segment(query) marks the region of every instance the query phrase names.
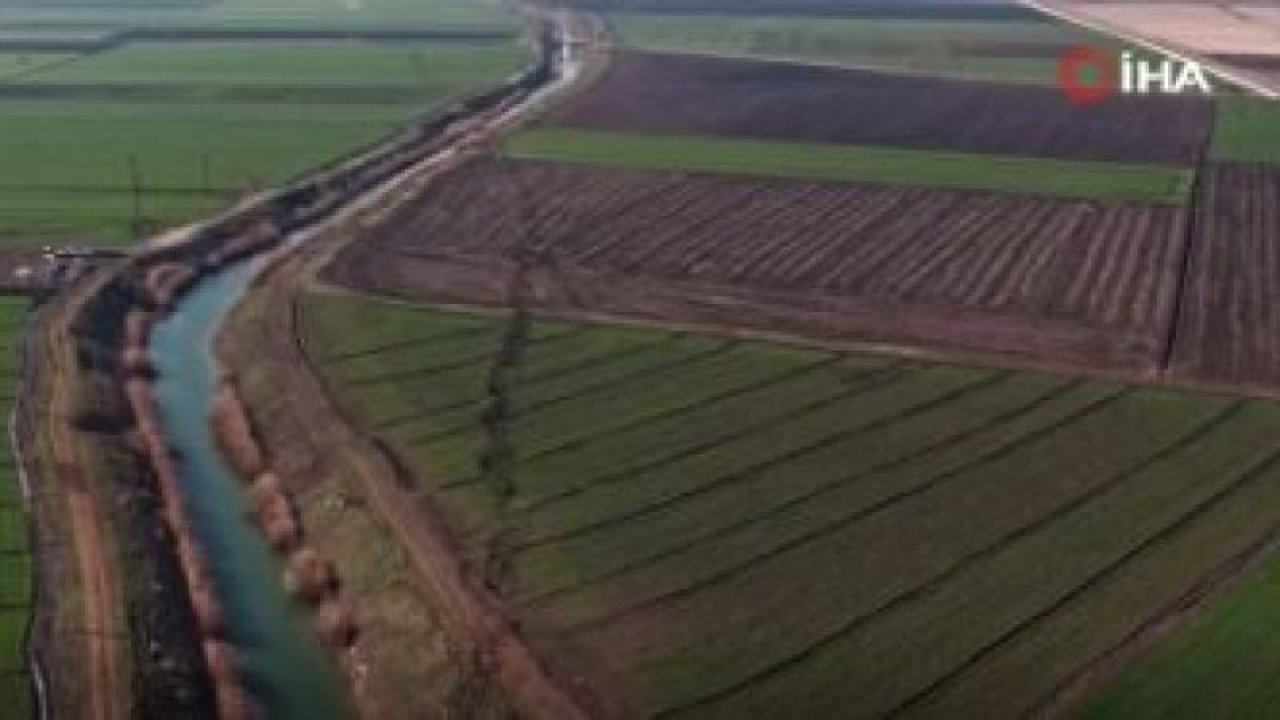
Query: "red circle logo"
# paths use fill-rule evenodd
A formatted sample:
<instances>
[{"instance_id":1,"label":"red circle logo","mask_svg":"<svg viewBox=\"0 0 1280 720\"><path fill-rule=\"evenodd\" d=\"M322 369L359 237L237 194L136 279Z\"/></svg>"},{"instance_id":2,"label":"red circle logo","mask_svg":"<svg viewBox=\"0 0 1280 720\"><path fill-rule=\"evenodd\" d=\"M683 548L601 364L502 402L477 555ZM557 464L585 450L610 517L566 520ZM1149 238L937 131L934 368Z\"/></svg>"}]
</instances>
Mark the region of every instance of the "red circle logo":
<instances>
[{"instance_id":1,"label":"red circle logo","mask_svg":"<svg viewBox=\"0 0 1280 720\"><path fill-rule=\"evenodd\" d=\"M1068 100L1077 105L1086 106L1101 103L1113 95L1118 88L1117 68L1118 60L1114 54L1092 47L1082 46L1071 49L1061 57L1058 66L1058 83Z\"/></svg>"}]
</instances>

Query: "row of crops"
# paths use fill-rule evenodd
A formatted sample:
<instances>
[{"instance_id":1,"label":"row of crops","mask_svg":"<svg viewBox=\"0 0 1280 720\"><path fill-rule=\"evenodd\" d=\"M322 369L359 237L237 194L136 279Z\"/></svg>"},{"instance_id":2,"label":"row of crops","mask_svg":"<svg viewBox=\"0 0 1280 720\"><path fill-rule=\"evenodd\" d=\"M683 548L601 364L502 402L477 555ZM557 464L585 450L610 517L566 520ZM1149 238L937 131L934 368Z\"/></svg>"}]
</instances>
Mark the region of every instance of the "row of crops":
<instances>
[{"instance_id":1,"label":"row of crops","mask_svg":"<svg viewBox=\"0 0 1280 720\"><path fill-rule=\"evenodd\" d=\"M1024 372L954 366L679 333L458 313L319 294L306 302L307 346L344 410L412 463L427 494L446 509L474 566L500 570L489 578L542 651L576 672L618 688L638 715L666 717L770 716L798 706L820 716L956 717L979 706L991 718L1034 712L1140 628L1157 620L1280 529L1280 408L1276 404ZM1247 691L1269 682L1261 672L1234 685Z\"/></svg>"}]
</instances>

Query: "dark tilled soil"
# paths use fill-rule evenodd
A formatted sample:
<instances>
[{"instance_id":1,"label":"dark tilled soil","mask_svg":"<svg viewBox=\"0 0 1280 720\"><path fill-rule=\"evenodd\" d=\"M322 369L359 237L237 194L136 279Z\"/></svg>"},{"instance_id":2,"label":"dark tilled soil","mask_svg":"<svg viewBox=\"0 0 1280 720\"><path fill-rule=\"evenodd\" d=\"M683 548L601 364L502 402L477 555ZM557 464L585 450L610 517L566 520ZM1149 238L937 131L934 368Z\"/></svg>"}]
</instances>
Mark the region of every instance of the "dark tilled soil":
<instances>
[{"instance_id":1,"label":"dark tilled soil","mask_svg":"<svg viewBox=\"0 0 1280 720\"><path fill-rule=\"evenodd\" d=\"M1197 230L1186 277L1184 307L1176 333L1172 369L1178 375L1232 385L1280 387L1280 306L1276 299L1280 277L1280 167L1257 164L1222 164L1208 168L1198 212Z\"/></svg>"},{"instance_id":2,"label":"dark tilled soil","mask_svg":"<svg viewBox=\"0 0 1280 720\"><path fill-rule=\"evenodd\" d=\"M1138 162L1191 163L1209 134L1212 106L1191 98L1116 98L1096 106L1075 107L1055 88L946 80L756 61L639 53L620 56L597 86L551 120L562 125L600 130L702 134L820 142L889 145L912 148Z\"/></svg>"},{"instance_id":3,"label":"dark tilled soil","mask_svg":"<svg viewBox=\"0 0 1280 720\"><path fill-rule=\"evenodd\" d=\"M473 164L402 212L396 220L347 248L327 271L328 279L354 287L409 298L497 305L503 303L514 258L531 256L531 301L539 307L786 332L825 339L889 343L1136 375L1153 373L1168 324L1185 218L1178 208L1037 199L921 189L645 173L506 162Z\"/></svg>"}]
</instances>

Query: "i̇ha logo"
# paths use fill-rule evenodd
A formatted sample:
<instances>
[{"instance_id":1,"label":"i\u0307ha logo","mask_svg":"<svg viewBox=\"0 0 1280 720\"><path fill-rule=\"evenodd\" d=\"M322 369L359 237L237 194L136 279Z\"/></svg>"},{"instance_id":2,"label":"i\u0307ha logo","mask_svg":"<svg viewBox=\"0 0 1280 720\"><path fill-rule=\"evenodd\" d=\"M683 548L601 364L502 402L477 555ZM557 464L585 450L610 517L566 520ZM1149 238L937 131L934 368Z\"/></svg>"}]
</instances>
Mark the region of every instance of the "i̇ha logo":
<instances>
[{"instance_id":1,"label":"i\u0307ha logo","mask_svg":"<svg viewBox=\"0 0 1280 720\"><path fill-rule=\"evenodd\" d=\"M1212 94L1212 89L1204 69L1199 63L1167 59L1157 62L1137 58L1129 51L1115 53L1088 46L1083 46L1071 49L1061 57L1058 67L1058 83L1069 100L1078 105L1093 105L1103 102L1117 93L1178 95L1194 91L1204 94Z\"/></svg>"}]
</instances>

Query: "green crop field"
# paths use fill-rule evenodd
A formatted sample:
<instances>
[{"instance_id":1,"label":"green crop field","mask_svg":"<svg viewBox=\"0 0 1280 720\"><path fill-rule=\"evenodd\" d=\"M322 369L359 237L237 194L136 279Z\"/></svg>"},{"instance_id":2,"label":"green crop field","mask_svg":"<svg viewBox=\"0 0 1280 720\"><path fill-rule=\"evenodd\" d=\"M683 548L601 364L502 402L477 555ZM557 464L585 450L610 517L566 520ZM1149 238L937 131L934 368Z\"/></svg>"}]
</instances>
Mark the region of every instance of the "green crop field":
<instances>
[{"instance_id":1,"label":"green crop field","mask_svg":"<svg viewBox=\"0 0 1280 720\"><path fill-rule=\"evenodd\" d=\"M6 434L0 446L0 699L5 717L25 718L31 715L31 686L25 647L27 630L31 617L33 571L27 531L27 518L12 447L7 432L8 424L16 392L16 371L19 336L28 301L15 298L0 298L0 376L0 417L5 422Z\"/></svg>"},{"instance_id":2,"label":"green crop field","mask_svg":"<svg viewBox=\"0 0 1280 720\"><path fill-rule=\"evenodd\" d=\"M1280 101L1270 101L1251 98L1219 98L1213 150L1215 158L1225 160L1280 163Z\"/></svg>"},{"instance_id":3,"label":"green crop field","mask_svg":"<svg viewBox=\"0 0 1280 720\"><path fill-rule=\"evenodd\" d=\"M523 629L546 653L616 690L636 715L664 717L774 717L799 712L812 717L1006 717L1027 715L1137 629L1159 619L1189 593L1230 571L1239 556L1280 533L1280 404L1034 373L956 366L672 332L550 321L516 322L497 314L467 314L320 292L307 297L303 313L307 347L345 413L383 439L415 469L425 490L446 509L465 550L503 592ZM1273 560L1260 580L1186 636L1210 665L1159 661L1134 679L1159 708L1166 688L1203 699L1202 710L1247 707L1257 692L1272 693L1270 672L1280 641L1264 626L1278 574ZM1243 634L1256 664L1244 684L1229 641ZM1113 717L1134 717L1133 704L1114 706Z\"/></svg>"},{"instance_id":4,"label":"green crop field","mask_svg":"<svg viewBox=\"0 0 1280 720\"><path fill-rule=\"evenodd\" d=\"M1269 563L1239 588L1153 654L1122 672L1117 679L1097 693L1095 699L1081 709L1079 717L1100 720L1126 720L1140 715L1175 720L1197 720L1208 717L1257 717L1260 709L1270 710L1280 704L1280 690L1273 681L1280 670L1280 650L1275 642L1276 608L1280 603L1280 564ZM1223 688L1234 688L1225 694Z\"/></svg>"},{"instance_id":5,"label":"green crop field","mask_svg":"<svg viewBox=\"0 0 1280 720\"><path fill-rule=\"evenodd\" d=\"M505 143L503 152L511 157L654 170L675 170L843 181L859 181L1071 197L1176 204L1186 200L1190 184L1190 170L1173 167L915 150L893 148L778 141L744 140L715 137L635 134L552 128L517 133Z\"/></svg>"},{"instance_id":6,"label":"green crop field","mask_svg":"<svg viewBox=\"0 0 1280 720\"><path fill-rule=\"evenodd\" d=\"M62 102L0 102L0 151L7 161L0 169L0 186L30 190L87 188L124 191L130 188L130 158L136 159L142 186L155 189L233 191L276 180L367 141L404 121L413 109L358 106L285 107L254 105L183 104L157 107L123 103Z\"/></svg>"},{"instance_id":7,"label":"green crop field","mask_svg":"<svg viewBox=\"0 0 1280 720\"><path fill-rule=\"evenodd\" d=\"M184 0L151 0L147 2L112 0L66 2L30 1L0 5L0 26L40 26L55 25L88 26L256 28L336 27L345 28L488 29L513 31L519 27L519 19L508 4L470 0L223 0L216 2L188 2Z\"/></svg>"},{"instance_id":8,"label":"green crop field","mask_svg":"<svg viewBox=\"0 0 1280 720\"><path fill-rule=\"evenodd\" d=\"M0 191L0 245L30 246L42 243L63 241L104 245L121 245L132 241L133 196L128 190L117 189L78 191L11 189ZM231 201L233 194L169 192L147 190L140 195L139 206L146 230L156 231L167 225L177 224L214 213Z\"/></svg>"},{"instance_id":9,"label":"green crop field","mask_svg":"<svg viewBox=\"0 0 1280 720\"><path fill-rule=\"evenodd\" d=\"M0 242L21 246L60 240L91 244L120 244L133 239L135 174L140 189L140 217L147 232L200 217L249 191L279 183L375 141L419 116L474 92L495 86L522 64L528 54L512 39L508 41L407 43L335 42L136 43L22 76L19 89L40 91L40 97L0 97Z\"/></svg>"},{"instance_id":10,"label":"green crop field","mask_svg":"<svg viewBox=\"0 0 1280 720\"><path fill-rule=\"evenodd\" d=\"M513 40L488 42L424 42L308 41L299 43L227 41L139 42L29 77L28 82L45 85L73 84L162 85L190 88L225 87L325 87L380 86L399 91L401 105L453 95L475 83L502 77L518 65L524 54Z\"/></svg>"},{"instance_id":11,"label":"green crop field","mask_svg":"<svg viewBox=\"0 0 1280 720\"><path fill-rule=\"evenodd\" d=\"M991 19L987 20L883 19L710 15L615 14L609 17L626 45L643 49L785 59L935 75L1038 84L1055 83L1058 57L1069 47L1082 43L1112 45L1088 32L1067 27L1051 19Z\"/></svg>"},{"instance_id":12,"label":"green crop field","mask_svg":"<svg viewBox=\"0 0 1280 720\"><path fill-rule=\"evenodd\" d=\"M157 227L196 218L246 192L282 180L387 133L410 117L412 110L380 107L278 107L183 104L168 106L72 101L0 101L0 149L8 160L0 169L0 184L6 188L0 200L0 236L13 244L31 245L43 240L58 239L113 245L131 240L133 166L141 186L141 215Z\"/></svg>"}]
</instances>

